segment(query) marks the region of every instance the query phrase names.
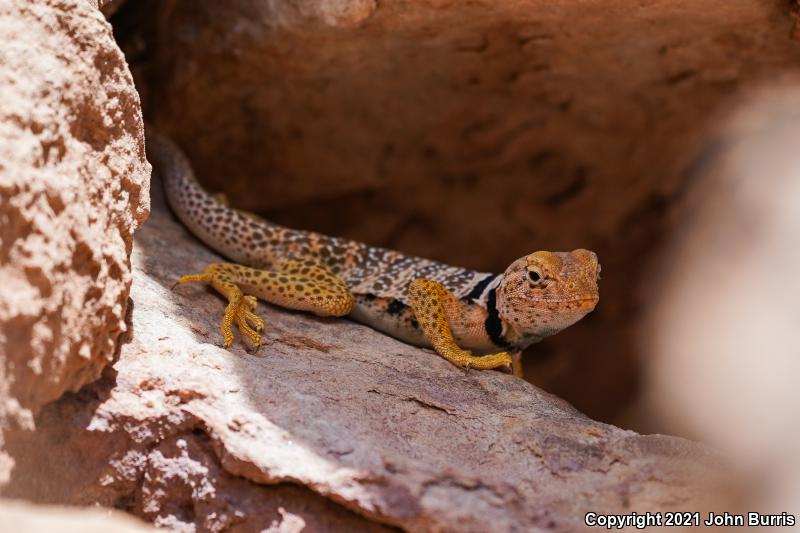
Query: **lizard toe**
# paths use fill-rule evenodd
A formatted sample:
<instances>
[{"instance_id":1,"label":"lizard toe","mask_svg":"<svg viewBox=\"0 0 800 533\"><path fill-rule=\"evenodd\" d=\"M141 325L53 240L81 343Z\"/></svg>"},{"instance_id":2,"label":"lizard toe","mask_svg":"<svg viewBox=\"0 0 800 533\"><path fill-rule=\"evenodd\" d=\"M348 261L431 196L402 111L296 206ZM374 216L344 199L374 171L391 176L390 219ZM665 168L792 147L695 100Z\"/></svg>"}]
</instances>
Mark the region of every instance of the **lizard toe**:
<instances>
[{"instance_id":1,"label":"lizard toe","mask_svg":"<svg viewBox=\"0 0 800 533\"><path fill-rule=\"evenodd\" d=\"M238 303L234 313L236 325L243 336L247 337L256 350L260 346L262 341L260 333L264 328L264 321L257 315L253 312L257 304L256 298L249 295L244 295Z\"/></svg>"}]
</instances>

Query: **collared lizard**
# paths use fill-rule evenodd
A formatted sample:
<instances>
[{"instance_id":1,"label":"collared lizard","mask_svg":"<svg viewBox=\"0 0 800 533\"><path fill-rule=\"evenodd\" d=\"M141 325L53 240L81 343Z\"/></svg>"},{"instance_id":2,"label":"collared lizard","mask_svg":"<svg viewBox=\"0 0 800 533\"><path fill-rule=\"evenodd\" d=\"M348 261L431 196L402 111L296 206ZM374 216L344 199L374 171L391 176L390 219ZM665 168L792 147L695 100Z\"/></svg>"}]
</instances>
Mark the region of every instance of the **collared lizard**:
<instances>
[{"instance_id":1,"label":"collared lizard","mask_svg":"<svg viewBox=\"0 0 800 533\"><path fill-rule=\"evenodd\" d=\"M196 180L187 158L171 140L148 130L148 155L163 181L169 206L194 235L233 262L209 264L202 273L183 276L175 283L202 282L208 284L229 300L220 326L225 348L233 343L233 324L258 349L265 322L255 314L256 297L278 306L325 316L346 316L410 344L431 348L456 366L486 370L513 364L514 374L521 375L520 352L528 346L571 325L593 310L599 299L597 282L601 271L595 253L581 248L570 252L538 251L517 259L501 274L477 272L342 238L287 228L232 208L204 190Z\"/></svg>"}]
</instances>

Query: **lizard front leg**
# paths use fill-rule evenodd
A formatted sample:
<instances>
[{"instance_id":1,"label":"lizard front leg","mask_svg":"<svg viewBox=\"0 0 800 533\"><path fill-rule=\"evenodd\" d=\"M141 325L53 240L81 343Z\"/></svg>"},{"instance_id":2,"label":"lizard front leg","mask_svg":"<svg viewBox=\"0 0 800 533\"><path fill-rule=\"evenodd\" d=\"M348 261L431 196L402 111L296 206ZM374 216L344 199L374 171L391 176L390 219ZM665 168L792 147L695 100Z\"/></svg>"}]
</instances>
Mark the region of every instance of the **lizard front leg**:
<instances>
[{"instance_id":1,"label":"lizard front leg","mask_svg":"<svg viewBox=\"0 0 800 533\"><path fill-rule=\"evenodd\" d=\"M208 265L202 274L182 276L175 285L191 282L206 282L229 300L221 325L224 347L230 347L233 341L232 324L236 323L242 334L249 338L257 349L261 343L260 332L264 325L263 320L253 313L256 306L256 297L285 308L310 312L322 316L343 316L349 313L353 304L353 297L345 283L329 271L311 261L290 260L274 266L271 270L256 269L233 263L216 263Z\"/></svg>"},{"instance_id":2,"label":"lizard front leg","mask_svg":"<svg viewBox=\"0 0 800 533\"><path fill-rule=\"evenodd\" d=\"M460 367L482 369L489 369L511 365L513 360L508 353L504 352L481 356L477 356L468 351L461 349L456 343L446 316L446 305L456 303L455 298L446 288L436 281L421 278L413 281L409 286L409 299L417 321L424 335L436 352L455 365Z\"/></svg>"},{"instance_id":3,"label":"lizard front leg","mask_svg":"<svg viewBox=\"0 0 800 533\"><path fill-rule=\"evenodd\" d=\"M513 375L519 378L524 378L524 371L522 361L522 353L518 351L511 354L512 360L512 367Z\"/></svg>"}]
</instances>

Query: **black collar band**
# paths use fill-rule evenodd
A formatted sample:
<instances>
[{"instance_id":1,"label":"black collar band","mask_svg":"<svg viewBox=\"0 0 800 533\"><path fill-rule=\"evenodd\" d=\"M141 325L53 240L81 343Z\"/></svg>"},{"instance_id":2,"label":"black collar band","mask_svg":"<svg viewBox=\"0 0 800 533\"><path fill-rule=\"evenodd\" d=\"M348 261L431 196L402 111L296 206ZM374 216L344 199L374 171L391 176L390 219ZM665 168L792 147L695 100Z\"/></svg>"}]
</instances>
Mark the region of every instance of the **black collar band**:
<instances>
[{"instance_id":1,"label":"black collar band","mask_svg":"<svg viewBox=\"0 0 800 533\"><path fill-rule=\"evenodd\" d=\"M511 350L515 347L503 337L503 325L496 304L496 287L489 292L487 304L488 315L485 321L485 329L492 343L504 350Z\"/></svg>"},{"instance_id":2,"label":"black collar band","mask_svg":"<svg viewBox=\"0 0 800 533\"><path fill-rule=\"evenodd\" d=\"M490 274L483 279L475 285L471 291L467 294L465 298L473 302L480 299L488 285L497 278L497 274Z\"/></svg>"}]
</instances>

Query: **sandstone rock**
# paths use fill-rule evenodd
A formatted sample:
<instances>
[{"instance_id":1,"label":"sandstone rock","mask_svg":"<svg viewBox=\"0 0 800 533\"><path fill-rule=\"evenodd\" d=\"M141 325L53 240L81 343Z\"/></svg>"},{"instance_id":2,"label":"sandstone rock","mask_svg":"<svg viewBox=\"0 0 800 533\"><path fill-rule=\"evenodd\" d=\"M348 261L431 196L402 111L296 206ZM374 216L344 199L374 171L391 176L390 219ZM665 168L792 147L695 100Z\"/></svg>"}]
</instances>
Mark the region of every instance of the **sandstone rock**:
<instances>
[{"instance_id":1,"label":"sandstone rock","mask_svg":"<svg viewBox=\"0 0 800 533\"><path fill-rule=\"evenodd\" d=\"M590 420L563 401L511 375L492 371L464 373L432 352L415 348L343 319L324 319L260 305L258 310L267 322L266 345L257 353L247 353L238 342L231 351L220 348L219 322L225 302L202 286L169 287L179 275L199 270L216 259L154 202L154 213L136 237L131 334L122 346L118 360L102 381L45 408L36 433L17 434L9 446L18 462L8 495L50 502L109 505L129 510L159 525L187 531L257 531L269 527L297 530L304 523L313 531L359 531L394 526L413 531L574 531L582 526L584 513L700 508L708 505L718 459L705 447L679 438L638 434Z\"/></svg>"},{"instance_id":2,"label":"sandstone rock","mask_svg":"<svg viewBox=\"0 0 800 533\"><path fill-rule=\"evenodd\" d=\"M129 259L133 233L146 218L149 208L149 165L145 159L139 99L123 57L113 39L110 26L89 3L77 0L24 2L0 0L0 204L0 430L31 426L32 416L42 405L99 377L102 368L111 361L117 338L123 330L131 278ZM7 478L10 460L0 460L0 484Z\"/></svg>"},{"instance_id":3,"label":"sandstone rock","mask_svg":"<svg viewBox=\"0 0 800 533\"><path fill-rule=\"evenodd\" d=\"M592 415L609 418L632 397L639 371L632 332L642 309L649 304L651 280L642 277L648 259L669 226L666 212L693 177L694 158L705 150L702 128L712 111L749 84L800 69L800 47L792 35L791 4L782 0L606 1L597 4L570 0L392 1L332 0L278 1L236 0L222 4L210 2L130 3L117 15L123 44L138 75L150 118L186 148L202 180L212 189L225 190L235 206L260 211L281 223L349 237L483 270L502 271L511 259L536 249L591 248L598 252L604 267L600 306L584 322L530 350L527 375Z\"/></svg>"},{"instance_id":4,"label":"sandstone rock","mask_svg":"<svg viewBox=\"0 0 800 533\"><path fill-rule=\"evenodd\" d=\"M123 513L104 509L80 509L55 506L34 505L19 501L0 500L0 523L7 527L13 525L13 533L107 533L111 530L115 533L139 533L154 532L155 530Z\"/></svg>"}]
</instances>

